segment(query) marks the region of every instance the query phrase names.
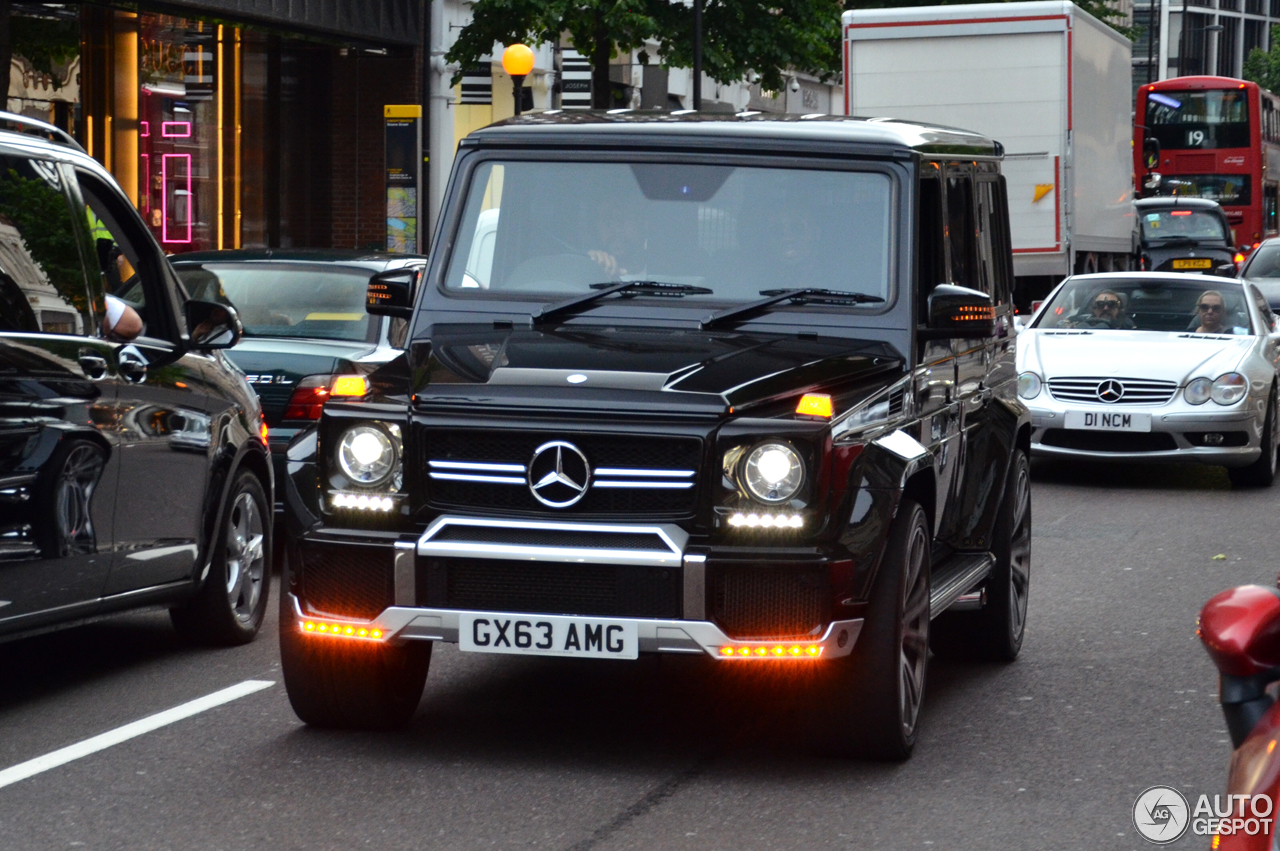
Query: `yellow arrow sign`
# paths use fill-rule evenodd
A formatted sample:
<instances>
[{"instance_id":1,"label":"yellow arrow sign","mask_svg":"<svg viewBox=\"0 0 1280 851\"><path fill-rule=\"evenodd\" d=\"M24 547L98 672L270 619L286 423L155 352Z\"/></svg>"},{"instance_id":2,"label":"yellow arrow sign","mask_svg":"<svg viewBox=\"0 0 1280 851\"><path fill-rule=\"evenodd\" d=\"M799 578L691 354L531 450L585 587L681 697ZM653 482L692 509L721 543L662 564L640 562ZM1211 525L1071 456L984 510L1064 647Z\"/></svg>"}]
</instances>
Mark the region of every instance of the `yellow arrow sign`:
<instances>
[{"instance_id":1,"label":"yellow arrow sign","mask_svg":"<svg viewBox=\"0 0 1280 851\"><path fill-rule=\"evenodd\" d=\"M1041 200L1047 195L1055 189L1054 184L1048 183L1050 184L1036 184L1035 189L1033 203L1039 202Z\"/></svg>"}]
</instances>

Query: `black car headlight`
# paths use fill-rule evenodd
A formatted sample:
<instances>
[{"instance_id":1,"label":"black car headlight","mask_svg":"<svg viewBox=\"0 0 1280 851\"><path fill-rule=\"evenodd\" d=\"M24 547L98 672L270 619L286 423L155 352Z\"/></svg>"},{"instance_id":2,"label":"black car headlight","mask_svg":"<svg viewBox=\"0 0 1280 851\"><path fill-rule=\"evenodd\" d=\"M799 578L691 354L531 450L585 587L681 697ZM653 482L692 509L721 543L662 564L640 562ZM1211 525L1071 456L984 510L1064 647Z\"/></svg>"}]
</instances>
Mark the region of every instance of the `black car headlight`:
<instances>
[{"instance_id":1,"label":"black car headlight","mask_svg":"<svg viewBox=\"0 0 1280 851\"><path fill-rule=\"evenodd\" d=\"M393 424L363 422L350 427L341 433L335 452L335 460L339 470L350 485L364 489L398 490L400 486L401 470L401 443L399 427Z\"/></svg>"},{"instance_id":2,"label":"black car headlight","mask_svg":"<svg viewBox=\"0 0 1280 851\"><path fill-rule=\"evenodd\" d=\"M741 468L741 481L752 497L767 505L776 505L789 501L799 492L804 483L805 473L804 463L799 454L789 445L781 442L766 442L758 445L748 452Z\"/></svg>"}]
</instances>

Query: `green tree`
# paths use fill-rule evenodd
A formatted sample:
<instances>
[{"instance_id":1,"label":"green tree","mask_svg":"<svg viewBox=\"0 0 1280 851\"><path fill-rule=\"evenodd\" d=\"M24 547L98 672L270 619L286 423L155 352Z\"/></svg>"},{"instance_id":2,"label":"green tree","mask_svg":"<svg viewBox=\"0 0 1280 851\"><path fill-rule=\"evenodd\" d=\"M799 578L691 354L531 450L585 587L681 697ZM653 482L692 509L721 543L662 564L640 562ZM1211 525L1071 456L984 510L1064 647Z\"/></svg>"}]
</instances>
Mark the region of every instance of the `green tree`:
<instances>
[{"instance_id":1,"label":"green tree","mask_svg":"<svg viewBox=\"0 0 1280 851\"><path fill-rule=\"evenodd\" d=\"M693 11L690 6L668 0L477 0L472 7L473 20L464 28L446 58L464 68L473 66L498 43L555 41L567 31L576 49L591 61L593 69L593 107L610 107L609 61L612 57L657 41L659 62L671 68L692 66ZM839 71L840 0L705 0L703 19L703 70L710 78L725 84L742 79L752 70L759 74L761 86L767 89L780 89L787 69L811 72L825 78Z\"/></svg>"},{"instance_id":2,"label":"green tree","mask_svg":"<svg viewBox=\"0 0 1280 851\"><path fill-rule=\"evenodd\" d=\"M1280 27L1273 26L1271 30L1271 48L1268 52L1256 47L1250 51L1243 64L1243 78L1249 80L1272 92L1280 90Z\"/></svg>"}]
</instances>

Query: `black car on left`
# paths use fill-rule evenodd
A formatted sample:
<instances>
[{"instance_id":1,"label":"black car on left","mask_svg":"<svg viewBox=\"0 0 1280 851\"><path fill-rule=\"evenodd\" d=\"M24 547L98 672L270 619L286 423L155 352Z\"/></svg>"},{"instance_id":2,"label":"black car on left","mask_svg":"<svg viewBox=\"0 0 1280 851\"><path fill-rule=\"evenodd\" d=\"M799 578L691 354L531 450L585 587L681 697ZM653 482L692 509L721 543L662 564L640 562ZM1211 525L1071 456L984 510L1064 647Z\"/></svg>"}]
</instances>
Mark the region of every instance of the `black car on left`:
<instances>
[{"instance_id":1,"label":"black car on left","mask_svg":"<svg viewBox=\"0 0 1280 851\"><path fill-rule=\"evenodd\" d=\"M241 329L233 309L188 294L134 206L106 170L60 129L21 116L0 114L0 217L0 641L140 606L168 606L178 632L205 643L236 644L252 641L261 625L269 590L266 555L271 551L273 482L257 397L222 351L236 343Z\"/></svg>"},{"instance_id":2,"label":"black car on left","mask_svg":"<svg viewBox=\"0 0 1280 851\"><path fill-rule=\"evenodd\" d=\"M261 399L276 478L284 477L285 451L297 433L319 421L322 404L333 396L361 397L366 390L364 375L398 355L408 326L405 320L369 315L365 310L365 292L372 275L400 268L420 268L427 262L425 256L354 251L261 249L188 253L172 259L175 269L189 291L235 307L244 326L244 337L227 355L242 371Z\"/></svg>"}]
</instances>

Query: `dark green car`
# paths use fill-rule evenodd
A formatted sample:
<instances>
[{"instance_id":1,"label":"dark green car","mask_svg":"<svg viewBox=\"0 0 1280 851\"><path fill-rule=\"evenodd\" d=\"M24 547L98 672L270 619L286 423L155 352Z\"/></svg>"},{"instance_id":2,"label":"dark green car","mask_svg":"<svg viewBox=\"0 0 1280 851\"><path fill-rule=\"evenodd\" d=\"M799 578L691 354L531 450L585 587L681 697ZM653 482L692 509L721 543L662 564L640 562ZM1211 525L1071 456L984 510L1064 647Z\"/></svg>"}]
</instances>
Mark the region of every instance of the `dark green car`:
<instances>
[{"instance_id":1,"label":"dark green car","mask_svg":"<svg viewBox=\"0 0 1280 851\"><path fill-rule=\"evenodd\" d=\"M189 253L171 259L175 269L192 296L228 302L236 307L245 329L242 341L227 354L258 393L269 432L269 444L277 476L284 476L285 450L296 433L318 421L322 405L336 391L343 391L338 380L345 376L362 376L397 355L406 330L404 320L370 316L365 311L365 292L369 278L381 271L427 263L424 256L345 251L267 249Z\"/></svg>"}]
</instances>

